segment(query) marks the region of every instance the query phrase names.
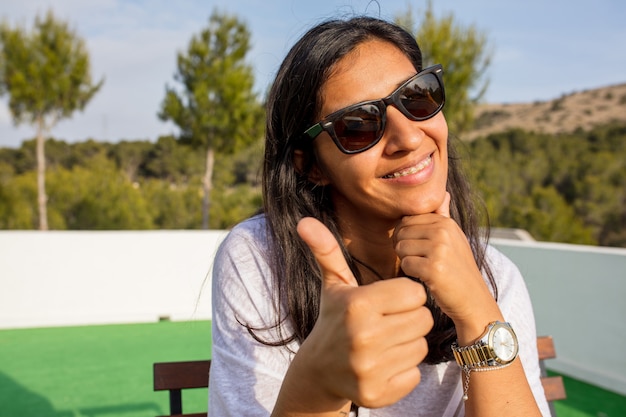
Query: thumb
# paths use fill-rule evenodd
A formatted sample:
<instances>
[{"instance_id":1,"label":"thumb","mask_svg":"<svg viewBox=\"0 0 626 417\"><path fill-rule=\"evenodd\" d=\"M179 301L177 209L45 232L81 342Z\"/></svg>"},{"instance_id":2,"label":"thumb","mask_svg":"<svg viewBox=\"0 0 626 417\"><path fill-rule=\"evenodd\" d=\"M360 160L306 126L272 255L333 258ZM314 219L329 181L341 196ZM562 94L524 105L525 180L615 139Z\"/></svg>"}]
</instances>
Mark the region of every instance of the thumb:
<instances>
[{"instance_id":1,"label":"thumb","mask_svg":"<svg viewBox=\"0 0 626 417\"><path fill-rule=\"evenodd\" d=\"M324 287L337 284L353 286L359 286L345 259L337 241L328 228L322 223L316 219L311 217L305 217L298 222L297 231L299 235L309 247L317 261L320 267L322 274Z\"/></svg>"},{"instance_id":2,"label":"thumb","mask_svg":"<svg viewBox=\"0 0 626 417\"><path fill-rule=\"evenodd\" d=\"M449 192L446 192L446 194L442 203L435 211L436 214L439 214L445 217L450 218L450 207L451 197Z\"/></svg>"}]
</instances>

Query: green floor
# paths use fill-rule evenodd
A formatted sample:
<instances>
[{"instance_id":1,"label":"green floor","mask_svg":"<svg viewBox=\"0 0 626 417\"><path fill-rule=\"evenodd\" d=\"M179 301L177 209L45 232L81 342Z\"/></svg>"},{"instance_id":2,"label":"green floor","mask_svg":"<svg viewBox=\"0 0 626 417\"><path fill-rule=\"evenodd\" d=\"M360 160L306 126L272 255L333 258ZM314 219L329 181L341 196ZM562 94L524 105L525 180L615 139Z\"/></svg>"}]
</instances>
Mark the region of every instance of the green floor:
<instances>
[{"instance_id":1,"label":"green floor","mask_svg":"<svg viewBox=\"0 0 626 417\"><path fill-rule=\"evenodd\" d=\"M555 407L558 417L626 417L626 397L599 388L575 379L564 376L564 383L567 396L566 400L555 402ZM553 375L557 373L548 372Z\"/></svg>"},{"instance_id":2,"label":"green floor","mask_svg":"<svg viewBox=\"0 0 626 417\"><path fill-rule=\"evenodd\" d=\"M191 322L55 328L14 330L0 330L0 417L148 417L166 413L168 401L167 393L152 391L152 362L202 359L210 357L210 323L206 321ZM558 417L626 417L626 398L567 377L565 383L569 399L556 403ZM185 412L207 410L207 391L201 389L184 395Z\"/></svg>"},{"instance_id":3,"label":"green floor","mask_svg":"<svg viewBox=\"0 0 626 417\"><path fill-rule=\"evenodd\" d=\"M210 321L177 323L166 322L150 324L55 328L0 331L0 417L66 417L153 416L166 413L168 409L168 392L154 392L152 386L152 362L202 359L210 357ZM208 396L206 389L193 392L190 398L183 397L187 412L206 410Z\"/></svg>"}]
</instances>

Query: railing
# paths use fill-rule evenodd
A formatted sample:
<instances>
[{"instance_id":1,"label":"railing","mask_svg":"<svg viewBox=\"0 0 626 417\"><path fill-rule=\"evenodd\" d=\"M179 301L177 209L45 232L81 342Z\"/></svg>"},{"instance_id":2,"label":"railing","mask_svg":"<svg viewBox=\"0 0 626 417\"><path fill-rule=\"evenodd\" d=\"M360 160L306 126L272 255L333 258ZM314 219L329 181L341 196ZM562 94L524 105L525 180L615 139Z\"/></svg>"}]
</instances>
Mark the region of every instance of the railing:
<instances>
[{"instance_id":1,"label":"railing","mask_svg":"<svg viewBox=\"0 0 626 417\"><path fill-rule=\"evenodd\" d=\"M558 358L550 362L550 368L601 387L626 395L626 357L623 353L623 348L626 344L626 249L534 242L522 242L510 240L493 239L492 243L516 263L524 275L532 299L538 334L548 334L554 337Z\"/></svg>"},{"instance_id":2,"label":"railing","mask_svg":"<svg viewBox=\"0 0 626 417\"><path fill-rule=\"evenodd\" d=\"M211 315L210 292L210 271L215 250L227 232L221 231L170 231L68 232L2 231L0 235L0 328L59 326L156 321L160 319L182 320L209 319ZM533 302L539 334L553 335L559 356L549 364L552 369L616 392L626 395L626 356L621 353L626 343L626 249L602 248L587 246L494 239L492 243L517 263L525 277Z\"/></svg>"}]
</instances>

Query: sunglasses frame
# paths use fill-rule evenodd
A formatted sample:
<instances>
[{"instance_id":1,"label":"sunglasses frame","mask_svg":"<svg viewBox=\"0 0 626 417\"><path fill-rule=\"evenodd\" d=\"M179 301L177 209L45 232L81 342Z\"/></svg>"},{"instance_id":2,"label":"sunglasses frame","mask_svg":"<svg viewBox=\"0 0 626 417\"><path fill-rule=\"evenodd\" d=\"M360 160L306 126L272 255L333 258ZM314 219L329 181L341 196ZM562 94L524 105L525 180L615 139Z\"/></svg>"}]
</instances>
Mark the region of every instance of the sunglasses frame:
<instances>
[{"instance_id":1,"label":"sunglasses frame","mask_svg":"<svg viewBox=\"0 0 626 417\"><path fill-rule=\"evenodd\" d=\"M341 152L348 154L354 154L366 151L374 146L382 139L386 125L386 115L387 107L392 104L406 117L412 121L422 121L430 119L440 112L444 106L445 102L445 90L443 80L443 68L441 64L437 64L422 70L407 80L388 96L377 100L373 100L365 101L351 105L336 111L330 114L323 119L306 130L303 135L313 141L323 131L327 132ZM335 121L339 119L346 113L365 105L376 105L381 111L381 132L379 137L366 146L355 150L347 150L341 144L336 134L334 127ZM436 110L426 117L417 117L411 114L401 102L400 95L404 88L415 80L429 74L434 74L441 89L442 95L442 100Z\"/></svg>"}]
</instances>

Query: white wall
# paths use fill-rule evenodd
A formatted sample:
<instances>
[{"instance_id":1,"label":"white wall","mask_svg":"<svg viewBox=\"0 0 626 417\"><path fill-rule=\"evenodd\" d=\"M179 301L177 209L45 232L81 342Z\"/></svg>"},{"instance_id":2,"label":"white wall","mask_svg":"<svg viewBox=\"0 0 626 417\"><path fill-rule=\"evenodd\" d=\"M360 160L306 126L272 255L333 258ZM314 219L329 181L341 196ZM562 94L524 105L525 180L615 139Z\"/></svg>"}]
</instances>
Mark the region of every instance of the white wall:
<instances>
[{"instance_id":1,"label":"white wall","mask_svg":"<svg viewBox=\"0 0 626 417\"><path fill-rule=\"evenodd\" d=\"M223 231L164 231L70 232L2 231L0 235L0 328L82 325L157 321L161 316L177 320L209 319L211 315L210 298L210 271L214 254L220 241L227 233ZM626 395L626 355L622 354L626 341L626 250L583 246L493 239L493 243L518 264L525 277L533 302L539 334L554 335L558 359L549 361L549 367L575 377Z\"/></svg>"},{"instance_id":2,"label":"white wall","mask_svg":"<svg viewBox=\"0 0 626 417\"><path fill-rule=\"evenodd\" d=\"M605 388L626 395L626 357L623 353L626 342L626 249L532 242L522 242L495 239L493 243L516 263L524 275L533 303L538 333L554 336L557 358L549 361L548 366L552 369Z\"/></svg>"},{"instance_id":3,"label":"white wall","mask_svg":"<svg viewBox=\"0 0 626 417\"><path fill-rule=\"evenodd\" d=\"M65 232L3 231L0 235L0 328L79 325L157 321L161 317L169 317L174 320L210 319L210 279L209 272L217 245L226 233L222 231L118 231L114 232L76 231Z\"/></svg>"}]
</instances>

